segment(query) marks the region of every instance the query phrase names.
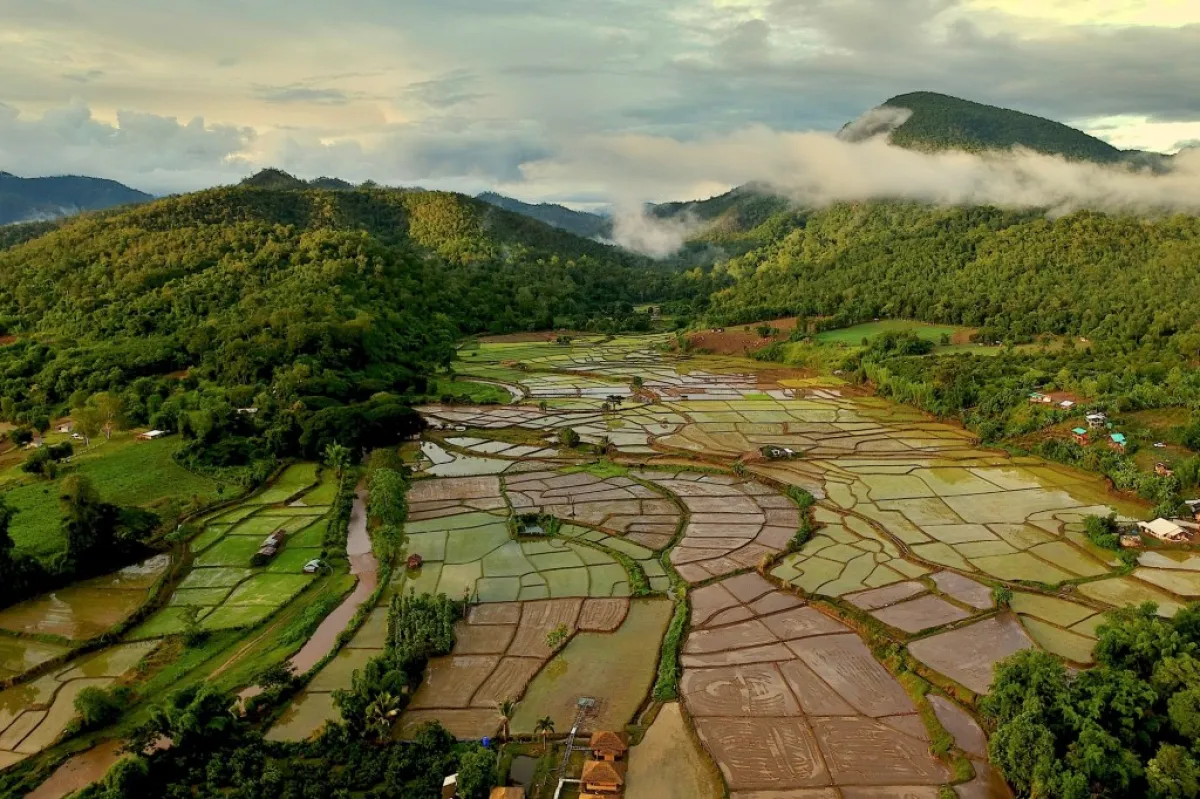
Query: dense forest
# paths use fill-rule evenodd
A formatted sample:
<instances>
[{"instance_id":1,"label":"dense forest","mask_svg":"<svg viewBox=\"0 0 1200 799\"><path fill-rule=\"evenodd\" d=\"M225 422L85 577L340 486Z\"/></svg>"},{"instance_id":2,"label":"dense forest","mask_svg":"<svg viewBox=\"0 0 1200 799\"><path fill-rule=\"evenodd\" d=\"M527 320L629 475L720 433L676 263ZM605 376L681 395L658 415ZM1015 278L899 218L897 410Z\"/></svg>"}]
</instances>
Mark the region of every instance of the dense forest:
<instances>
[{"instance_id":1,"label":"dense forest","mask_svg":"<svg viewBox=\"0 0 1200 799\"><path fill-rule=\"evenodd\" d=\"M1153 604L1111 612L1098 630L1095 667L1075 673L1047 652L1027 649L998 664L991 693L982 700L983 712L995 729L989 743L990 758L1021 796L1085 799L1096 796L1183 799L1200 794L1200 660L1200 606L1192 605L1179 611L1170 621L1157 616Z\"/></svg>"},{"instance_id":2,"label":"dense forest","mask_svg":"<svg viewBox=\"0 0 1200 799\"><path fill-rule=\"evenodd\" d=\"M998 338L1025 340L1040 333L1081 335L1170 349L1190 357L1200 350L1200 301L1194 299L1200 286L1200 218L1179 216L1153 221L1083 212L1052 220L1037 211L1009 211L993 208L942 208L900 203L841 204L807 215L784 235L720 267L733 281L732 287L713 296L709 317L713 322L730 324L793 314L835 316L849 324L878 317L902 318L987 328Z\"/></svg>"}]
</instances>

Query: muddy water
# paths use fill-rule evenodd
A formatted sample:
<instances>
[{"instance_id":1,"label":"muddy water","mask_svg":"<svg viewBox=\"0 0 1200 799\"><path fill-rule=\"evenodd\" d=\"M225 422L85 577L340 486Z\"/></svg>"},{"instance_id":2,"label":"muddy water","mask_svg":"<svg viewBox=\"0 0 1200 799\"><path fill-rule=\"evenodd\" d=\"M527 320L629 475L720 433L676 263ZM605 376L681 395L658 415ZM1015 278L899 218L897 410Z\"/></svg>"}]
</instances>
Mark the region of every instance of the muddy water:
<instances>
[{"instance_id":1,"label":"muddy water","mask_svg":"<svg viewBox=\"0 0 1200 799\"><path fill-rule=\"evenodd\" d=\"M334 649L338 635L346 628L358 610L370 597L377 587L378 575L378 563L372 552L371 542L367 530L366 505L367 491L360 486L353 506L349 522L347 552L350 562L350 571L359 578L355 589L334 612L327 616L308 641L290 661L298 674L306 673Z\"/></svg>"},{"instance_id":2,"label":"muddy water","mask_svg":"<svg viewBox=\"0 0 1200 799\"><path fill-rule=\"evenodd\" d=\"M121 759L123 751L121 742L105 742L70 758L57 769L46 782L27 795L26 799L61 799L103 778L111 766Z\"/></svg>"},{"instance_id":3,"label":"muddy water","mask_svg":"<svg viewBox=\"0 0 1200 799\"><path fill-rule=\"evenodd\" d=\"M146 601L149 589L169 565L169 555L158 555L134 566L31 599L0 612L0 628L21 632L54 635L73 640L85 640L96 636L127 618Z\"/></svg>"}]
</instances>

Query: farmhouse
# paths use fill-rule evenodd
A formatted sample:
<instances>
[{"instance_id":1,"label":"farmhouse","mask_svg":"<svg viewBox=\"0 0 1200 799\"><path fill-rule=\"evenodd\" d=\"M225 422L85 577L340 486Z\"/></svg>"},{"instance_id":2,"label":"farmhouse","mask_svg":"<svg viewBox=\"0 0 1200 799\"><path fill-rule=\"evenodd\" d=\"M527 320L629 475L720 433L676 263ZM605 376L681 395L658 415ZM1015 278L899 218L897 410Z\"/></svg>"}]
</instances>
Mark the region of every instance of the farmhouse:
<instances>
[{"instance_id":1,"label":"farmhouse","mask_svg":"<svg viewBox=\"0 0 1200 799\"><path fill-rule=\"evenodd\" d=\"M592 735L589 745L594 759L611 762L622 760L628 750L628 746L618 733L609 731L598 731Z\"/></svg>"},{"instance_id":2,"label":"farmhouse","mask_svg":"<svg viewBox=\"0 0 1200 799\"><path fill-rule=\"evenodd\" d=\"M1143 532L1164 541L1176 543L1187 541L1187 533L1177 524L1161 517L1150 522L1138 522L1137 527Z\"/></svg>"},{"instance_id":3,"label":"farmhouse","mask_svg":"<svg viewBox=\"0 0 1200 799\"><path fill-rule=\"evenodd\" d=\"M1107 425L1108 421L1106 414L1097 412L1095 413L1087 414L1086 419L1089 429L1098 429L1103 428Z\"/></svg>"},{"instance_id":4,"label":"farmhouse","mask_svg":"<svg viewBox=\"0 0 1200 799\"><path fill-rule=\"evenodd\" d=\"M1073 440L1078 444L1082 446L1087 446L1089 442L1089 435L1087 429L1077 427L1071 430Z\"/></svg>"},{"instance_id":5,"label":"farmhouse","mask_svg":"<svg viewBox=\"0 0 1200 799\"><path fill-rule=\"evenodd\" d=\"M581 779L584 794L593 794L603 796L613 796L622 792L624 784L624 763L592 760L584 763Z\"/></svg>"}]
</instances>

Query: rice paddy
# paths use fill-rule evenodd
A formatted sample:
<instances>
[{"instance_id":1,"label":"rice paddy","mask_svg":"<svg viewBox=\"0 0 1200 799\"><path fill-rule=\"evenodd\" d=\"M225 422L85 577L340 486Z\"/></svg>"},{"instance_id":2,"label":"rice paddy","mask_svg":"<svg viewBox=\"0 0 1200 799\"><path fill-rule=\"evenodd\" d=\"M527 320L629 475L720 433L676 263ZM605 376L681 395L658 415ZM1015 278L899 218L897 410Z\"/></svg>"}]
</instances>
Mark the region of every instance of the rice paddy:
<instances>
[{"instance_id":1,"label":"rice paddy","mask_svg":"<svg viewBox=\"0 0 1200 799\"><path fill-rule=\"evenodd\" d=\"M911 661L964 689L962 696L987 692L995 662L1023 648L1041 647L1077 667L1086 667L1106 609L1150 600L1167 616L1200 593L1200 556L1148 551L1129 575L1082 533L1088 514L1144 517L1149 509L1111 495L1097 478L1056 465L981 448L965 430L831 381L735 358L677 356L656 349L668 337L595 338L564 345L545 342L485 343L462 350L456 373L500 384L515 401L501 406L431 405L419 409L432 428L411 451L414 468L402 556L416 567L398 569L361 628L311 680L267 734L273 740L308 739L338 715L331 696L386 645L388 599L399 592L438 593L468 601L451 654L433 660L393 731L401 739L433 719L464 740L498 733L497 702L516 700L512 731L531 735L538 719L549 715L558 731L642 728L677 598L685 596L689 613L679 645L678 704L666 703L630 755L630 796L930 796L956 779L947 762L932 755L924 718L936 717L980 770L980 781L959 788L987 797L986 738L968 713L942 696L911 696L854 630L863 628L906 649ZM294 464L257 495L210 514L189 544L194 563L162 608L129 636L148 644L190 628L252 631L307 589L303 565L321 551L336 486L312 464ZM53 710L55 686L43 677L17 686L26 692L16 714L0 715L1 743L40 744L58 721L30 740ZM0 633L0 679L61 655L66 648ZM278 530L287 536L281 553L263 567L250 564L264 537ZM813 494L812 525L804 524L793 487ZM652 776L664 758L680 763L677 782ZM568 427L593 447L563 448L559 433ZM115 667L74 674L69 680L110 680ZM997 585L1012 591L1011 607L998 609L992 597ZM0 614L0 627L19 628L12 609ZM803 526L811 533L794 552L791 541ZM40 611L29 616L42 625L61 624Z\"/></svg>"}]
</instances>

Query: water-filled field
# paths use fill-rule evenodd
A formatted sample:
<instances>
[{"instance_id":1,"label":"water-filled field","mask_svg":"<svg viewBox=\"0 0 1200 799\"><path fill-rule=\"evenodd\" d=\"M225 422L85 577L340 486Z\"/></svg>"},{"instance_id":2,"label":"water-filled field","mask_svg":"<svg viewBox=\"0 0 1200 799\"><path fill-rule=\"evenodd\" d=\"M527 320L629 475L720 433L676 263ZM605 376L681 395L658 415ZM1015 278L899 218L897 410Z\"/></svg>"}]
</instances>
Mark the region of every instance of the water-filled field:
<instances>
[{"instance_id":1,"label":"water-filled field","mask_svg":"<svg viewBox=\"0 0 1200 799\"><path fill-rule=\"evenodd\" d=\"M982 448L968 431L831 381L735 358L681 356L660 350L669 337L594 338L549 342L482 344L462 350L456 373L503 384L517 401L508 405L431 405L420 409L430 427L410 450L414 472L403 541L390 581L361 626L315 674L267 733L274 740L304 740L340 717L332 696L388 644L387 602L397 593L442 593L467 603L451 652L431 661L392 733L402 739L433 719L464 740L498 735L503 725L498 704L515 700L511 732L528 736L549 716L557 733L631 731L630 796L931 796L955 782L970 796L1005 796L986 764L986 741L969 703L989 688L995 662L1023 648L1040 647L1081 668L1090 664L1097 628L1110 608L1152 599L1168 615L1200 592L1200 556L1148 550L1130 574L1082 534L1091 513L1144 517L1149 509L1111 494L1094 477L1043 461ZM211 513L190 545L194 562L160 610L135 629L132 638L154 642L195 627L240 631L250 643L316 579L301 572L325 541L335 489L327 472L297 464L256 496ZM49 644L22 637L16 650L0 635L0 671L59 655ZM24 741L54 705L27 700L6 726ZM267 566L250 565L263 538L278 529L288 535L285 549ZM679 761L680 779L667 784L653 775L663 758ZM936 686L927 695L897 668L898 658ZM944 755L932 754L930 743L948 732L956 744ZM992 589L1010 590L1010 606L997 607ZM808 492L816 500L807 523L799 503ZM567 427L582 444L568 447Z\"/></svg>"}]
</instances>

